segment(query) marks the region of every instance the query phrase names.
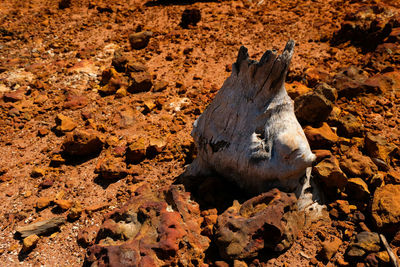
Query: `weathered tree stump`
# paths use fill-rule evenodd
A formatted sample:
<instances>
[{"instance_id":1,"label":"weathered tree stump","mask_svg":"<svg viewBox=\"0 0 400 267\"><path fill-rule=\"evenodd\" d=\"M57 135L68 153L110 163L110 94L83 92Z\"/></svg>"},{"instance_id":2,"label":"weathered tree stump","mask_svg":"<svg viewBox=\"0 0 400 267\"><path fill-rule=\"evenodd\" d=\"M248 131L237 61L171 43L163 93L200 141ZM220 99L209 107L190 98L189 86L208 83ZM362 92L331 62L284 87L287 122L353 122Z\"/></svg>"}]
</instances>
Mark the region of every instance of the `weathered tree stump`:
<instances>
[{"instance_id":1,"label":"weathered tree stump","mask_svg":"<svg viewBox=\"0 0 400 267\"><path fill-rule=\"evenodd\" d=\"M251 192L261 192L273 187L294 191L299 184L307 169L315 159L315 155L311 151L303 131L295 116L293 102L288 95L284 86L285 79L294 50L294 41L290 40L286 45L283 54L278 56L275 51L268 50L262 57L259 62L249 59L247 49L242 46L239 51L237 61L233 64L232 73L227 79L213 101L199 118L194 123L192 134L198 149L198 156L186 170L185 176L203 176L215 172L234 181L243 188Z\"/></svg>"}]
</instances>

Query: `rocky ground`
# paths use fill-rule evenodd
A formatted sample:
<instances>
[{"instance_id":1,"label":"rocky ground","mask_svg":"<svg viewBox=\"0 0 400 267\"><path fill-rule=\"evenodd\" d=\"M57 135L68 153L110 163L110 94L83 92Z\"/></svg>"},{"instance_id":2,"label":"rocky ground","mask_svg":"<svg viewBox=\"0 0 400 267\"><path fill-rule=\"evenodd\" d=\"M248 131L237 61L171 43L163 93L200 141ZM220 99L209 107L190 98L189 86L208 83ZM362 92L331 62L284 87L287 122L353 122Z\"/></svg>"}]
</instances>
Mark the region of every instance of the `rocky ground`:
<instances>
[{"instance_id":1,"label":"rocky ground","mask_svg":"<svg viewBox=\"0 0 400 267\"><path fill-rule=\"evenodd\" d=\"M0 9L0 200L0 262L5 266L80 266L84 265L161 266L230 266L384 266L392 264L387 248L400 255L400 67L400 5L396 0L366 1L325 0L271 1L129 1L74 0L50 1L23 1L3 0ZM208 177L180 184L179 176L197 154L190 134L193 122L213 98L230 72L240 46L245 45L253 59L258 60L267 49L281 50L289 38L297 42L286 86L295 103L296 114L317 157L312 173L325 193L328 215L317 222L307 222L295 208L296 196L275 189L258 196L247 195L219 177ZM386 248L378 234L384 234L389 244Z\"/></svg>"}]
</instances>

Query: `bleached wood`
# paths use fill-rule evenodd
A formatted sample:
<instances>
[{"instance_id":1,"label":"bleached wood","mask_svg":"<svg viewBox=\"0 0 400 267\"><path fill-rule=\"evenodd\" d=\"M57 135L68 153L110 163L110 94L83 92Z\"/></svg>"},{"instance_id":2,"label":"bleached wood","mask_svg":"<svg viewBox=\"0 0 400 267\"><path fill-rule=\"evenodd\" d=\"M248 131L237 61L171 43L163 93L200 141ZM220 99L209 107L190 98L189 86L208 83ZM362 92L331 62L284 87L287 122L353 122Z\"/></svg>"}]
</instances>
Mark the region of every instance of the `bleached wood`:
<instances>
[{"instance_id":1,"label":"bleached wood","mask_svg":"<svg viewBox=\"0 0 400 267\"><path fill-rule=\"evenodd\" d=\"M202 176L215 172L234 181L243 188L252 192L261 192L271 187L276 187L293 190L299 185L299 179L305 175L306 168L310 166L315 159L315 155L311 151L303 131L295 116L293 102L288 95L284 86L285 79L294 50L294 41L289 41L286 46L282 55L277 56L276 52L268 50L262 57L260 62L249 59L247 49L242 46L239 51L237 60L233 65L231 76L227 79L212 102L194 124L192 134L198 149L198 156L187 169L185 176Z\"/></svg>"}]
</instances>

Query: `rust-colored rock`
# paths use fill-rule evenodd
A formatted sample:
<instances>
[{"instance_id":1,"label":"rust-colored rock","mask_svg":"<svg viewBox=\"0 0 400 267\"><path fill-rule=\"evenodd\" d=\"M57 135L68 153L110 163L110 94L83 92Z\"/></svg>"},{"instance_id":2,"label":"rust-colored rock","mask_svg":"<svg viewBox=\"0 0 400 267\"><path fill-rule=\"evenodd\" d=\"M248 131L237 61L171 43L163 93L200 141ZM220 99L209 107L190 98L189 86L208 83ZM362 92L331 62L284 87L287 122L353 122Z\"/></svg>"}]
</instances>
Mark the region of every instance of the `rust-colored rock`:
<instances>
[{"instance_id":1,"label":"rust-colored rock","mask_svg":"<svg viewBox=\"0 0 400 267\"><path fill-rule=\"evenodd\" d=\"M23 239L23 245L22 250L25 252L27 252L31 250L35 247L38 242L40 238L35 234L33 234Z\"/></svg>"},{"instance_id":2,"label":"rust-colored rock","mask_svg":"<svg viewBox=\"0 0 400 267\"><path fill-rule=\"evenodd\" d=\"M373 133L368 132L366 135L365 140L365 148L367 152L370 157L375 158L382 160L387 163L389 163L389 157L397 148L397 146L393 144L389 143L381 136L372 134Z\"/></svg>"},{"instance_id":3,"label":"rust-colored rock","mask_svg":"<svg viewBox=\"0 0 400 267\"><path fill-rule=\"evenodd\" d=\"M71 200L57 199L55 200L54 201L54 202L59 208L63 210L67 210L71 208L73 203Z\"/></svg>"},{"instance_id":4,"label":"rust-colored rock","mask_svg":"<svg viewBox=\"0 0 400 267\"><path fill-rule=\"evenodd\" d=\"M150 39L153 35L154 34L150 31L141 31L143 32L138 32L130 35L129 37L129 41L131 45L132 48L138 50L145 48L148 44L150 40Z\"/></svg>"},{"instance_id":5,"label":"rust-colored rock","mask_svg":"<svg viewBox=\"0 0 400 267\"><path fill-rule=\"evenodd\" d=\"M292 243L302 226L302 218L295 210L296 199L294 195L281 192L277 189L272 190L255 197L245 202L241 205L237 202L218 217L216 229L217 241L221 256L227 259L242 259L255 257L263 249L268 249L277 251L281 251L290 247Z\"/></svg>"},{"instance_id":6,"label":"rust-colored rock","mask_svg":"<svg viewBox=\"0 0 400 267\"><path fill-rule=\"evenodd\" d=\"M77 124L70 118L61 114L58 114L55 120L56 124L56 128L55 128L58 132L63 133L70 132L74 130L77 126Z\"/></svg>"},{"instance_id":7,"label":"rust-colored rock","mask_svg":"<svg viewBox=\"0 0 400 267\"><path fill-rule=\"evenodd\" d=\"M38 199L36 203L36 207L39 209L43 209L50 205L50 204L53 200L52 198L46 197L42 197Z\"/></svg>"},{"instance_id":8,"label":"rust-colored rock","mask_svg":"<svg viewBox=\"0 0 400 267\"><path fill-rule=\"evenodd\" d=\"M343 157L340 162L340 168L350 177L358 177L369 178L373 176L378 170L376 166L370 158L361 154L356 147L352 147Z\"/></svg>"},{"instance_id":9,"label":"rust-colored rock","mask_svg":"<svg viewBox=\"0 0 400 267\"><path fill-rule=\"evenodd\" d=\"M304 132L309 142L312 149L327 148L331 147L337 141L339 137L334 133L328 124L324 122L321 127L317 128L314 128L308 125L305 129L304 127Z\"/></svg>"},{"instance_id":10,"label":"rust-colored rock","mask_svg":"<svg viewBox=\"0 0 400 267\"><path fill-rule=\"evenodd\" d=\"M75 130L74 132L67 135L62 145L62 148L65 153L69 155L87 156L99 153L102 149L103 145L103 142L99 132L92 130Z\"/></svg>"},{"instance_id":11,"label":"rust-colored rock","mask_svg":"<svg viewBox=\"0 0 400 267\"><path fill-rule=\"evenodd\" d=\"M326 158L319 163L313 168L313 172L316 176L323 184L329 188L340 188L342 191L347 183L347 177L345 173L341 169L339 166L339 162L334 156L330 156L332 157Z\"/></svg>"},{"instance_id":12,"label":"rust-colored rock","mask_svg":"<svg viewBox=\"0 0 400 267\"><path fill-rule=\"evenodd\" d=\"M137 164L138 163L145 159L146 155L146 151L148 146L148 141L144 138L142 136L131 141L128 145L126 153L126 161L129 163Z\"/></svg>"},{"instance_id":13,"label":"rust-colored rock","mask_svg":"<svg viewBox=\"0 0 400 267\"><path fill-rule=\"evenodd\" d=\"M325 239L325 241L321 243L322 247L320 254L327 260L329 260L335 255L339 248L342 243L342 240L339 238L335 236L329 236L329 237Z\"/></svg>"},{"instance_id":14,"label":"rust-colored rock","mask_svg":"<svg viewBox=\"0 0 400 267\"><path fill-rule=\"evenodd\" d=\"M375 190L372 206L372 216L377 227L383 231L387 233L395 234L399 230L400 226L400 185L395 185L389 184L379 188Z\"/></svg>"},{"instance_id":15,"label":"rust-colored rock","mask_svg":"<svg viewBox=\"0 0 400 267\"><path fill-rule=\"evenodd\" d=\"M108 156L108 157L101 159L97 164L95 169L95 173L100 175L102 178L109 179L114 179L121 178L127 175L126 163L124 162L123 158L119 157L114 157Z\"/></svg>"},{"instance_id":16,"label":"rust-colored rock","mask_svg":"<svg viewBox=\"0 0 400 267\"><path fill-rule=\"evenodd\" d=\"M202 265L204 257L204 252L208 247L209 239L201 235L201 220L198 204L190 200L190 195L184 191L182 186L173 185L151 193L143 193L134 197L124 206L108 215L98 234L96 244L90 247L88 253L88 261L99 265L106 264L112 266L122 265L129 266L147 266L174 265L189 266L195 261L197 265Z\"/></svg>"},{"instance_id":17,"label":"rust-colored rock","mask_svg":"<svg viewBox=\"0 0 400 267\"><path fill-rule=\"evenodd\" d=\"M291 83L286 83L285 85L288 95L293 99L305 94L311 92L312 89L303 84L299 82L295 82Z\"/></svg>"},{"instance_id":18,"label":"rust-colored rock","mask_svg":"<svg viewBox=\"0 0 400 267\"><path fill-rule=\"evenodd\" d=\"M131 72L130 77L131 83L127 89L129 93L137 93L150 91L153 85L153 83L151 75L147 72Z\"/></svg>"}]
</instances>

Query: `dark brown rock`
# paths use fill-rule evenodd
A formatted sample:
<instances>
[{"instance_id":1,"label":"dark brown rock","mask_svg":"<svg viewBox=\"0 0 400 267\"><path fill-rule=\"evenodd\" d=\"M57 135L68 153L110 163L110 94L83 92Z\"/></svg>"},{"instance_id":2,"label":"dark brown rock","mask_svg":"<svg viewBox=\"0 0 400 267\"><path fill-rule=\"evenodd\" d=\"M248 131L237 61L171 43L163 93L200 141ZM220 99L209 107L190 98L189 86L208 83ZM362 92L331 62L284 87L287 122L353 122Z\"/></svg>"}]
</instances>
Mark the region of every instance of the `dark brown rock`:
<instances>
[{"instance_id":1,"label":"dark brown rock","mask_svg":"<svg viewBox=\"0 0 400 267\"><path fill-rule=\"evenodd\" d=\"M194 26L198 25L197 24L201 19L201 14L200 10L196 8L191 8L193 9L185 9L182 14L181 22L180 24L182 28L188 28L189 25Z\"/></svg>"},{"instance_id":2,"label":"dark brown rock","mask_svg":"<svg viewBox=\"0 0 400 267\"><path fill-rule=\"evenodd\" d=\"M342 243L342 240L339 238L335 236L330 236L324 240L321 245L322 245L322 248L320 252L321 256L322 256L327 260L329 261L336 253Z\"/></svg>"},{"instance_id":3,"label":"dark brown rock","mask_svg":"<svg viewBox=\"0 0 400 267\"><path fill-rule=\"evenodd\" d=\"M327 99L326 97L321 94L315 92L311 92L300 96L295 99L295 113L298 120L302 123L311 123L311 124L320 122L324 121L328 117L332 110L332 102Z\"/></svg>"},{"instance_id":4,"label":"dark brown rock","mask_svg":"<svg viewBox=\"0 0 400 267\"><path fill-rule=\"evenodd\" d=\"M149 41L153 34L151 31L141 31L143 32L138 32L130 35L129 37L129 41L131 45L132 48L137 50L145 48L148 45Z\"/></svg>"},{"instance_id":5,"label":"dark brown rock","mask_svg":"<svg viewBox=\"0 0 400 267\"><path fill-rule=\"evenodd\" d=\"M254 257L263 249L269 249L277 251L281 251L288 248L292 243L302 225L302 220L295 210L296 199L294 195L281 192L277 189L273 190L255 197L245 202L241 205L237 202L218 217L218 221L216 227L217 243L222 257L229 259L242 259Z\"/></svg>"},{"instance_id":6,"label":"dark brown rock","mask_svg":"<svg viewBox=\"0 0 400 267\"><path fill-rule=\"evenodd\" d=\"M58 7L59 5L59 9L65 9L70 7L71 5L71 0L60 0Z\"/></svg>"},{"instance_id":7,"label":"dark brown rock","mask_svg":"<svg viewBox=\"0 0 400 267\"><path fill-rule=\"evenodd\" d=\"M361 257L371 252L378 252L380 249L380 238L378 233L370 232L362 232L358 234L357 233L356 240L350 244L349 249L346 254L351 257Z\"/></svg>"},{"instance_id":8,"label":"dark brown rock","mask_svg":"<svg viewBox=\"0 0 400 267\"><path fill-rule=\"evenodd\" d=\"M76 155L77 156L86 156L93 155L98 153L102 150L103 146L103 142L99 132L92 130L76 130L73 132L68 134L64 140L62 146L62 150L67 154L72 156Z\"/></svg>"},{"instance_id":9,"label":"dark brown rock","mask_svg":"<svg viewBox=\"0 0 400 267\"><path fill-rule=\"evenodd\" d=\"M131 83L128 88L127 87L128 92L133 93L145 92L150 91L153 85L153 83L151 75L147 72L133 72L131 74L130 73Z\"/></svg>"},{"instance_id":10,"label":"dark brown rock","mask_svg":"<svg viewBox=\"0 0 400 267\"><path fill-rule=\"evenodd\" d=\"M321 127L317 128L314 128L308 125L305 129L304 127L304 132L309 142L311 148L314 149L323 148L327 148L331 147L334 143L338 141L338 137L332 130L328 124L324 122Z\"/></svg>"}]
</instances>

